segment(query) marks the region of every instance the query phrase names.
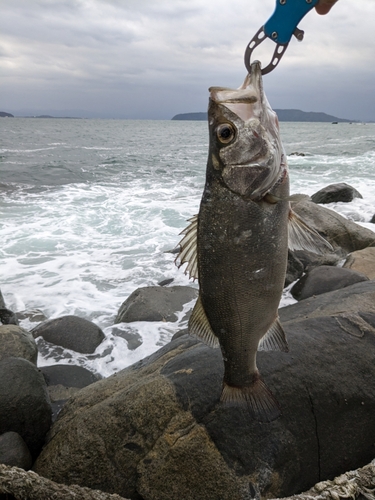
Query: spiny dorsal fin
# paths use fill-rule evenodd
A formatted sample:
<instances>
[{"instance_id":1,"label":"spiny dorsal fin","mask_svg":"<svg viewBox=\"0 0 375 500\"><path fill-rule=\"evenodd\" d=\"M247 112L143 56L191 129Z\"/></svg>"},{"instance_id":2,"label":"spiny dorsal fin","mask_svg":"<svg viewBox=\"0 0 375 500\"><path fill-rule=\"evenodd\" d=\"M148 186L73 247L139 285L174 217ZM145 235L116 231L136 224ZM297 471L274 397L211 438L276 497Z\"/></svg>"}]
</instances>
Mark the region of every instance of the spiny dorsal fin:
<instances>
[{"instance_id":1,"label":"spiny dorsal fin","mask_svg":"<svg viewBox=\"0 0 375 500\"><path fill-rule=\"evenodd\" d=\"M295 212L290 208L288 230L288 245L290 250L305 250L319 254L323 254L334 250L330 243L321 236L318 232L303 221L300 216L295 213Z\"/></svg>"},{"instance_id":2,"label":"spiny dorsal fin","mask_svg":"<svg viewBox=\"0 0 375 500\"><path fill-rule=\"evenodd\" d=\"M219 341L217 337L214 333L210 325L205 312L199 294L199 296L193 310L188 324L189 334L196 337L201 340L206 344L211 347L215 348L219 347Z\"/></svg>"},{"instance_id":3,"label":"spiny dorsal fin","mask_svg":"<svg viewBox=\"0 0 375 500\"><path fill-rule=\"evenodd\" d=\"M189 278L198 279L197 252L197 233L198 215L196 215L189 219L190 224L179 234L184 234L184 236L179 243L180 250L175 260L177 266L177 260L179 260L178 268L187 262L188 264L185 270L185 274L189 274Z\"/></svg>"},{"instance_id":4,"label":"spiny dorsal fin","mask_svg":"<svg viewBox=\"0 0 375 500\"><path fill-rule=\"evenodd\" d=\"M260 341L258 347L258 351L279 350L283 352L289 352L289 349L285 334L278 317L274 322Z\"/></svg>"},{"instance_id":5,"label":"spiny dorsal fin","mask_svg":"<svg viewBox=\"0 0 375 500\"><path fill-rule=\"evenodd\" d=\"M278 418L281 414L280 408L278 403L271 392L258 375L250 386L238 387L230 386L224 382L223 389L220 401L228 406L234 406L246 405L251 415L257 420L263 422L270 422Z\"/></svg>"}]
</instances>

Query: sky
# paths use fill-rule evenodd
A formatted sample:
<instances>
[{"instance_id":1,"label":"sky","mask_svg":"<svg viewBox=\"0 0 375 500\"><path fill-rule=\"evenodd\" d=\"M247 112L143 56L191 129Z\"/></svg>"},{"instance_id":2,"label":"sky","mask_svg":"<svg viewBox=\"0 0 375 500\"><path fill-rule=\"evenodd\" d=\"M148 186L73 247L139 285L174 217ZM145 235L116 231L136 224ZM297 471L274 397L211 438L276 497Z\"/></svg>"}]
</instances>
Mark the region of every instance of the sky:
<instances>
[{"instance_id":1,"label":"sky","mask_svg":"<svg viewBox=\"0 0 375 500\"><path fill-rule=\"evenodd\" d=\"M208 102L208 89L211 85L238 88L246 76L243 55L248 42L273 13L276 0L0 0L0 110L20 116L31 114L52 114L56 116L73 116L138 119L170 119L177 113L206 111ZM263 79L266 93L272 108L324 112L342 118L364 121L375 120L375 41L374 36L375 0L339 0L328 15L320 16L313 9L304 17L298 26L305 31L304 41L299 42L293 37L278 67ZM254 53L254 59L259 59L264 67L269 62L276 44L267 39Z\"/></svg>"}]
</instances>

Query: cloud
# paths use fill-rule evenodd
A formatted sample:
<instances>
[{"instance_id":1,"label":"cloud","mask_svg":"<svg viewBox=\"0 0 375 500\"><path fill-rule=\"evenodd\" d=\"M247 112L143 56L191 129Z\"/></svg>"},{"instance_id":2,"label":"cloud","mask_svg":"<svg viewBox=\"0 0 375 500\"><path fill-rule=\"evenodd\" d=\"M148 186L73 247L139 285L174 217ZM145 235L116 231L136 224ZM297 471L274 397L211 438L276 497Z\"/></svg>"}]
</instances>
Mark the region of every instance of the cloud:
<instances>
[{"instance_id":1,"label":"cloud","mask_svg":"<svg viewBox=\"0 0 375 500\"><path fill-rule=\"evenodd\" d=\"M1 0L0 72L2 83L0 110L35 109L80 109L97 116L168 118L179 112L206 109L207 88L212 85L239 86L245 75L243 56L246 45L255 32L270 16L274 8L274 0L237 0L229 1L185 0L74 0L13 0L9 2ZM375 0L348 1L340 0L328 16L319 16L314 12L309 13L299 25L306 33L302 44L293 39L278 68L264 78L269 99L274 108L297 107L307 110L323 111L345 117L347 112L358 113L358 119L375 119L374 97L372 87L374 79L372 22L375 17ZM267 63L275 45L270 42L257 50L256 57Z\"/></svg>"}]
</instances>

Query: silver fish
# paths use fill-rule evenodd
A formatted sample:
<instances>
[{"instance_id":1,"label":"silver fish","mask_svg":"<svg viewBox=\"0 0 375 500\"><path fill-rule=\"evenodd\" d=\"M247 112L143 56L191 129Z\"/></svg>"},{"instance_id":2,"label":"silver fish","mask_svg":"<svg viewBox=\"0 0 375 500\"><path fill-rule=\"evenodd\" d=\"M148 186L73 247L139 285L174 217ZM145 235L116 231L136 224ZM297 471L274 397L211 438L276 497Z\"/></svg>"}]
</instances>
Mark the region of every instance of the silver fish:
<instances>
[{"instance_id":1,"label":"silver fish","mask_svg":"<svg viewBox=\"0 0 375 500\"><path fill-rule=\"evenodd\" d=\"M199 279L199 296L189 322L189 333L213 347L220 347L225 367L221 401L228 404L245 404L257 420L272 421L280 415L279 404L260 377L256 362L257 350L289 350L283 329L278 318L278 309L286 274L288 246L293 249L303 248L318 251L331 246L324 239L291 211L287 162L280 136L277 116L270 106L263 90L260 64L255 62L243 85L237 90L215 87L210 88L208 115L210 141L205 186L198 215L192 218L180 243L179 260L181 264L188 262L186 270L192 277Z\"/></svg>"}]
</instances>

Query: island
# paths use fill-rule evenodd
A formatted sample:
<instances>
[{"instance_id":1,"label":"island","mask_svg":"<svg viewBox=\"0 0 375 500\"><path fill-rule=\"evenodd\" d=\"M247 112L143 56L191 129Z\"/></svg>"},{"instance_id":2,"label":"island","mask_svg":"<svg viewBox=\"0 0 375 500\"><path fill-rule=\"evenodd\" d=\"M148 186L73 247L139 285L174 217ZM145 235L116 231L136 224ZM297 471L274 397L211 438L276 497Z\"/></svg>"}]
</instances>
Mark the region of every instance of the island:
<instances>
[{"instance_id":1,"label":"island","mask_svg":"<svg viewBox=\"0 0 375 500\"><path fill-rule=\"evenodd\" d=\"M275 109L274 111L277 113L279 121L300 122L345 122L349 123L356 121L352 120L340 118L321 112L306 112L301 110L295 109ZM207 112L192 112L188 113L178 114L173 117L172 120L182 120L207 121Z\"/></svg>"},{"instance_id":2,"label":"island","mask_svg":"<svg viewBox=\"0 0 375 500\"><path fill-rule=\"evenodd\" d=\"M0 112L0 117L9 117L13 118L15 116L13 115L12 114L1 111Z\"/></svg>"}]
</instances>

